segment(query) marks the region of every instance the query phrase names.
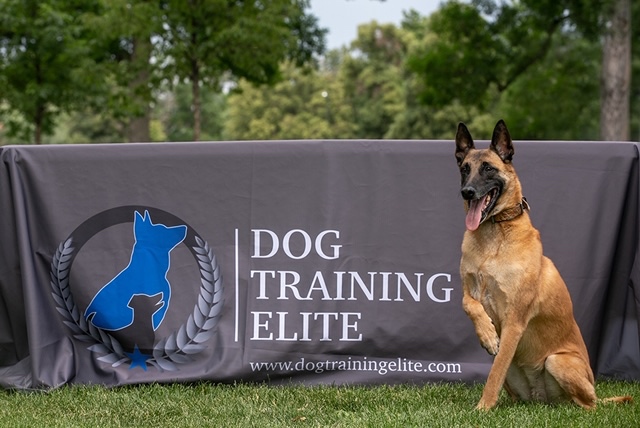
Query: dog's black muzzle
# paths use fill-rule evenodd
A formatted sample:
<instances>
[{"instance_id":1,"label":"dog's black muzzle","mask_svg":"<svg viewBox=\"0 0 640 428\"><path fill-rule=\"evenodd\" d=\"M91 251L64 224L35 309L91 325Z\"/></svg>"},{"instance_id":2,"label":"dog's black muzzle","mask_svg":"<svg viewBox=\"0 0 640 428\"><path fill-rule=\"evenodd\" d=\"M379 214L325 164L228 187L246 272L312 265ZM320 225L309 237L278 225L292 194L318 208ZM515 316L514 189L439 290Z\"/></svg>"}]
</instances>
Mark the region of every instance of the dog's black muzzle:
<instances>
[{"instance_id":1,"label":"dog's black muzzle","mask_svg":"<svg viewBox=\"0 0 640 428\"><path fill-rule=\"evenodd\" d=\"M461 190L461 194L464 200L472 200L477 198L477 192L475 188L471 186L463 186Z\"/></svg>"}]
</instances>

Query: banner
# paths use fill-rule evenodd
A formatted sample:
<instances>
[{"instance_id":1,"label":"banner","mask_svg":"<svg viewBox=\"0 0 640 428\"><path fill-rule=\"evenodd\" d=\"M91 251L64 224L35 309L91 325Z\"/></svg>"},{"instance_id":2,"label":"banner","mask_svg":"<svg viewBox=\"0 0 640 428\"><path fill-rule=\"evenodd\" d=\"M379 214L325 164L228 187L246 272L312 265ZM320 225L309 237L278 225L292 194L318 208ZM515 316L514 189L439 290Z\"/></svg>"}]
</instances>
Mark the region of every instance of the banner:
<instances>
[{"instance_id":1,"label":"banner","mask_svg":"<svg viewBox=\"0 0 640 428\"><path fill-rule=\"evenodd\" d=\"M478 343L472 324L462 309L459 272L460 248L465 226L453 141L352 141L290 141L47 146L10 146L0 148L0 385L9 388L51 388L66 384L117 385L148 382L237 381L301 382L307 384L381 384L484 380L493 360ZM531 207L532 224L540 230L546 255L554 261L570 290L576 314L596 375L640 380L638 226L638 147L632 143L516 142L514 163Z\"/></svg>"}]
</instances>

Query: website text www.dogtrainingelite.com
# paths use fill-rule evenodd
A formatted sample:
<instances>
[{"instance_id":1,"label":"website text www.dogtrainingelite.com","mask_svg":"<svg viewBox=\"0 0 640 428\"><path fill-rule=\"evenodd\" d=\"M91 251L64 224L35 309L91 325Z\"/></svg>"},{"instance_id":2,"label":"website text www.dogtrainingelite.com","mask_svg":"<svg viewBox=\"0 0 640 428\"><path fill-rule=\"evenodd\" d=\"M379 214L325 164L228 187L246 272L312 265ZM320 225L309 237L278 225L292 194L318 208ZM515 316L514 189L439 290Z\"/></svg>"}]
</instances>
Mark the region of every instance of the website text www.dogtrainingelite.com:
<instances>
[{"instance_id":1,"label":"website text www.dogtrainingelite.com","mask_svg":"<svg viewBox=\"0 0 640 428\"><path fill-rule=\"evenodd\" d=\"M322 373L326 371L355 371L374 372L383 376L389 373L402 372L427 373L454 374L462 374L462 368L460 363L444 362L427 362L415 361L405 358L399 358L391 360L371 360L366 357L356 359L349 357L343 360L322 360L318 361L308 360L303 357L293 361L265 362L250 362L251 371L256 372L271 372L275 373L296 372L307 372Z\"/></svg>"}]
</instances>

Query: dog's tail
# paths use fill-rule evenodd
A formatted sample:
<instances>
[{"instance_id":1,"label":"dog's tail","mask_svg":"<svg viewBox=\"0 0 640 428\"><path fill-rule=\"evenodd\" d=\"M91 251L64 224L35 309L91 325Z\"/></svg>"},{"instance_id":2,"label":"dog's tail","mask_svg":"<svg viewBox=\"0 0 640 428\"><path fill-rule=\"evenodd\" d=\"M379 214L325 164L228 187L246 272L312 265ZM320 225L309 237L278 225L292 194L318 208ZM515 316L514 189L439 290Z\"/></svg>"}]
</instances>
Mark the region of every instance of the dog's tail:
<instances>
[{"instance_id":1,"label":"dog's tail","mask_svg":"<svg viewBox=\"0 0 640 428\"><path fill-rule=\"evenodd\" d=\"M634 399L630 396L626 395L627 396L617 396L600 399L598 401L601 403L606 404L610 403L619 404L623 404L632 403Z\"/></svg>"}]
</instances>

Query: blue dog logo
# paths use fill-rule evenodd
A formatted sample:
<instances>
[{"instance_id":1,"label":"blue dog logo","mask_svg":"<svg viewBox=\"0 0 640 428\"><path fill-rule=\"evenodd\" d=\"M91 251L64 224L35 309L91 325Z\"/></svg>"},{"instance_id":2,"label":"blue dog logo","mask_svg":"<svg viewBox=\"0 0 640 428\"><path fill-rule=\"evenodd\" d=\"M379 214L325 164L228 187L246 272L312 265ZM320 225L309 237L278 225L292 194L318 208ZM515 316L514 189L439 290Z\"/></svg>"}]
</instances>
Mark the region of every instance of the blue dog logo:
<instances>
[{"instance_id":1,"label":"blue dog logo","mask_svg":"<svg viewBox=\"0 0 640 428\"><path fill-rule=\"evenodd\" d=\"M135 296L145 296L159 299L158 304L159 308L154 311L152 317L152 325L154 331L160 326L168 309L171 295L171 289L170 284L166 276L170 266L170 252L186 238L187 226L183 225L168 227L162 224L153 224L149 213L145 210L144 217L136 211L134 217L134 233L135 241L128 266L98 291L85 311L85 316L92 324L101 329L114 331L123 329L131 325L134 321L135 313L134 308L130 305Z\"/></svg>"}]
</instances>

